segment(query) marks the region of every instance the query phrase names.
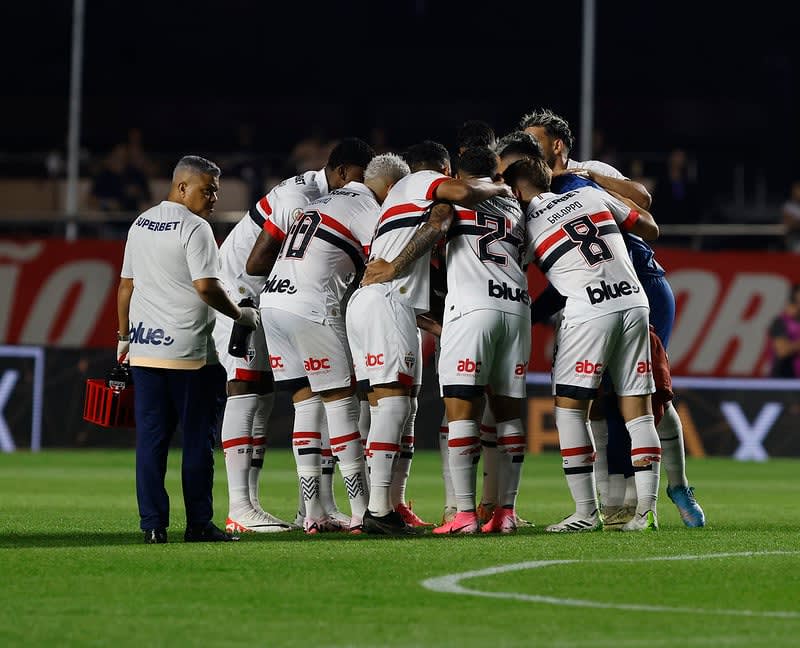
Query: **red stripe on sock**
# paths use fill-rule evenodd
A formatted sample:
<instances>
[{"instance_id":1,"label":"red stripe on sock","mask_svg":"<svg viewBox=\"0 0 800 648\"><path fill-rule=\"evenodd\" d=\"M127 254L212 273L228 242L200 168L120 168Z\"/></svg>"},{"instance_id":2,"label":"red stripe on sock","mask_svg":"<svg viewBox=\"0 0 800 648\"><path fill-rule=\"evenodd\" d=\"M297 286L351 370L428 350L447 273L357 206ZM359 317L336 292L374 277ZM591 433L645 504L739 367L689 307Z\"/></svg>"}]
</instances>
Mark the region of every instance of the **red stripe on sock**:
<instances>
[{"instance_id":1,"label":"red stripe on sock","mask_svg":"<svg viewBox=\"0 0 800 648\"><path fill-rule=\"evenodd\" d=\"M497 434L497 432L496 427L492 427L484 425L480 425L480 431L483 432L490 434Z\"/></svg>"},{"instance_id":2,"label":"red stripe on sock","mask_svg":"<svg viewBox=\"0 0 800 648\"><path fill-rule=\"evenodd\" d=\"M448 447L461 447L480 444L480 438L476 436L471 436L467 437L456 438L448 440Z\"/></svg>"},{"instance_id":3,"label":"red stripe on sock","mask_svg":"<svg viewBox=\"0 0 800 648\"><path fill-rule=\"evenodd\" d=\"M498 444L502 445L525 444L525 437L521 435L510 435L498 439Z\"/></svg>"},{"instance_id":4,"label":"red stripe on sock","mask_svg":"<svg viewBox=\"0 0 800 648\"><path fill-rule=\"evenodd\" d=\"M398 444L379 442L372 442L369 446L369 451L399 451L400 447Z\"/></svg>"},{"instance_id":5,"label":"red stripe on sock","mask_svg":"<svg viewBox=\"0 0 800 648\"><path fill-rule=\"evenodd\" d=\"M657 447L643 447L641 448L635 448L631 450L631 456L642 454L656 454L661 455L661 448Z\"/></svg>"},{"instance_id":6,"label":"red stripe on sock","mask_svg":"<svg viewBox=\"0 0 800 648\"><path fill-rule=\"evenodd\" d=\"M244 437L239 437L227 440L222 442L223 449L226 449L232 447L244 445L251 445L252 441L252 438L248 436Z\"/></svg>"},{"instance_id":7,"label":"red stripe on sock","mask_svg":"<svg viewBox=\"0 0 800 648\"><path fill-rule=\"evenodd\" d=\"M295 432L292 434L293 438L304 438L317 439L321 439L321 433L313 432Z\"/></svg>"},{"instance_id":8,"label":"red stripe on sock","mask_svg":"<svg viewBox=\"0 0 800 648\"><path fill-rule=\"evenodd\" d=\"M414 436L402 436L401 439L401 443L406 444L413 444L414 442Z\"/></svg>"},{"instance_id":9,"label":"red stripe on sock","mask_svg":"<svg viewBox=\"0 0 800 648\"><path fill-rule=\"evenodd\" d=\"M349 434L337 437L331 437L330 440L331 445L336 445L346 443L353 440L360 439L361 437L360 433L356 431L356 432Z\"/></svg>"},{"instance_id":10,"label":"red stripe on sock","mask_svg":"<svg viewBox=\"0 0 800 648\"><path fill-rule=\"evenodd\" d=\"M255 446L260 446L265 445L266 441L266 437L253 437L252 440L252 445Z\"/></svg>"},{"instance_id":11,"label":"red stripe on sock","mask_svg":"<svg viewBox=\"0 0 800 648\"><path fill-rule=\"evenodd\" d=\"M591 446L584 446L580 447L562 449L561 452L562 457L574 456L584 454L590 454L594 452L594 448Z\"/></svg>"}]
</instances>

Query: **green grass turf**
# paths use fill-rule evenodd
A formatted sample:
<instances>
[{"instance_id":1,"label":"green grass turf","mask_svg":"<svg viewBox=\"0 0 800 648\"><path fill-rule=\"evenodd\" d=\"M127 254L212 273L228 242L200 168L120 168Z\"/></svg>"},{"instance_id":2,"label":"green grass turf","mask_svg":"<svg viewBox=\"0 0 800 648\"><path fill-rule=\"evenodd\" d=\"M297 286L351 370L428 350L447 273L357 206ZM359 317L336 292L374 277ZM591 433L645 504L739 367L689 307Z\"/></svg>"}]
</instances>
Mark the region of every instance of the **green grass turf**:
<instances>
[{"instance_id":1,"label":"green grass turf","mask_svg":"<svg viewBox=\"0 0 800 648\"><path fill-rule=\"evenodd\" d=\"M603 533L550 535L541 530L573 510L556 454L527 457L518 511L538 525L512 536L395 539L329 534L307 539L301 532L244 536L239 543L184 545L178 450L171 453L168 481L173 507L172 543L153 547L142 544L136 512L132 451L53 451L0 455L0 646L196 646L229 645L286 646L658 646L800 646L800 461L774 460L761 464L712 459L690 461L688 471L710 523L705 529L685 529L663 489L659 504L661 530L656 534ZM275 514L292 519L297 492L290 451L269 451L262 480L263 503ZM438 452L417 452L408 491L423 519L438 520L443 502ZM461 586L488 594L483 596L436 592L420 585L426 579L513 563L546 560L577 561L467 579ZM570 606L523 599L528 596L684 609L659 611ZM216 523L224 523L227 499L223 460L216 455ZM666 561L651 558L742 552L754 555ZM348 506L337 476L337 496L341 509ZM729 610L729 614L705 613L700 610ZM787 616L758 616L783 611Z\"/></svg>"}]
</instances>

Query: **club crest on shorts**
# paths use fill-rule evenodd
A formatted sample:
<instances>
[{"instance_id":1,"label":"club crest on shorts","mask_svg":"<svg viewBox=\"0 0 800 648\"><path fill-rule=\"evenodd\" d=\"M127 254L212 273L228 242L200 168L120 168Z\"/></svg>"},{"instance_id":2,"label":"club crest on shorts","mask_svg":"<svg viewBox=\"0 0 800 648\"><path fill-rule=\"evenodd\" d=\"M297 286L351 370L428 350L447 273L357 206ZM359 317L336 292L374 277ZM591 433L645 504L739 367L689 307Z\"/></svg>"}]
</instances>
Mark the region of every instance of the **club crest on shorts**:
<instances>
[{"instance_id":1,"label":"club crest on shorts","mask_svg":"<svg viewBox=\"0 0 800 648\"><path fill-rule=\"evenodd\" d=\"M252 364L254 360L256 355L256 351L254 347L249 347L246 352L245 359L248 365Z\"/></svg>"},{"instance_id":2,"label":"club crest on shorts","mask_svg":"<svg viewBox=\"0 0 800 648\"><path fill-rule=\"evenodd\" d=\"M413 369L415 362L415 356L413 352L410 351L405 354L404 360L405 366L409 369Z\"/></svg>"}]
</instances>

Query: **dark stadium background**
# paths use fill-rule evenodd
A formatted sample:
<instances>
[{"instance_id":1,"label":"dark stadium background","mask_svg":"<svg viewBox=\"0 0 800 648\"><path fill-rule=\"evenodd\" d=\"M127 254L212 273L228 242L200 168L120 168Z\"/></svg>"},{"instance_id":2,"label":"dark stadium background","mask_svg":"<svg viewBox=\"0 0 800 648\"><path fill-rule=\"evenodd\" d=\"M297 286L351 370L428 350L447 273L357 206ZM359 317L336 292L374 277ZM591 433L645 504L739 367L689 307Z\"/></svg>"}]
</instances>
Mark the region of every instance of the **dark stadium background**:
<instances>
[{"instance_id":1,"label":"dark stadium background","mask_svg":"<svg viewBox=\"0 0 800 648\"><path fill-rule=\"evenodd\" d=\"M314 128L331 137L352 134L367 136L372 125L383 126L397 148L426 136L451 144L457 125L465 119L483 118L501 132L512 128L521 114L537 104L549 105L566 116L576 131L579 122L582 3L577 0L558 2L500 2L478 3L420 0L374 2L144 1L132 3L87 0L85 27L83 145L90 151L108 150L132 124L142 128L152 151L224 151L234 146L237 123L253 123L258 146L281 154ZM598 2L595 68L595 123L620 151L665 152L678 145L689 149L704 161L704 177L728 184L731 175L718 168L741 160L767 170L768 192L782 196L797 169L800 138L797 46L794 22L778 2L763 2L742 12L727 3L679 2ZM35 1L5 3L1 51L5 49L0 150L7 152L46 150L63 145L66 134L72 2Z\"/></svg>"}]
</instances>

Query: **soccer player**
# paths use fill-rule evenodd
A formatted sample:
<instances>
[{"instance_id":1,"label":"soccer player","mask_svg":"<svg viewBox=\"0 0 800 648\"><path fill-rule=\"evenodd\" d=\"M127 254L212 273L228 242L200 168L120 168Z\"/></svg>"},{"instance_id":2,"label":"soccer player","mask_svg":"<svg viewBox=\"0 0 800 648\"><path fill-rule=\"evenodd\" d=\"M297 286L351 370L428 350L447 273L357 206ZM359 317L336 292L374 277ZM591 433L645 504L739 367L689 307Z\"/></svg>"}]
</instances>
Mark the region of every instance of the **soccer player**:
<instances>
[{"instance_id":1,"label":"soccer player","mask_svg":"<svg viewBox=\"0 0 800 648\"><path fill-rule=\"evenodd\" d=\"M421 362L417 316L429 312L430 250L448 229L454 210L445 201L470 207L495 195L510 195L506 186L450 178L450 159L446 148L437 142L426 141L409 148L404 156L413 172L395 185L383 205L371 247L371 262L367 265L361 287L351 297L347 311L347 332L359 381L369 379L371 403L375 405L368 440L370 459L370 492L368 509L364 517L364 531L378 534L405 535L415 532L392 507L391 496L392 467L400 450L402 432L411 408L412 387L420 382Z\"/></svg>"},{"instance_id":2,"label":"soccer player","mask_svg":"<svg viewBox=\"0 0 800 648\"><path fill-rule=\"evenodd\" d=\"M447 233L447 286L438 370L448 421L449 469L454 488L458 513L452 520L435 529L434 534L471 534L479 531L476 507L476 471L482 443L479 424L484 408L485 392L496 421L498 505L480 531L510 533L516 530L515 506L525 448L525 438L521 422L522 400L526 394L525 369L530 353L530 300L527 290L527 278L519 260L525 236L524 216L516 199L493 197L476 205L473 210L457 208L454 224ZM458 159L457 177L492 184L497 170L497 155L487 147L472 147L464 150Z\"/></svg>"},{"instance_id":3,"label":"soccer player","mask_svg":"<svg viewBox=\"0 0 800 648\"><path fill-rule=\"evenodd\" d=\"M527 229L527 258L535 261L566 301L557 333L553 367L553 391L555 398L555 415L565 473L577 510L560 522L546 527L548 532L572 532L602 529L593 472L594 450L588 422L588 410L598 391L603 373L609 372L620 400L620 406L631 440L638 499L635 517L621 528L626 531L657 530L656 508L661 450L652 412L650 395L654 392L649 339L648 304L626 251L620 227L654 240L659 230L648 211L634 209L607 193L588 186L560 195L550 193L551 171L543 159L522 159L508 166L502 174L526 209Z\"/></svg>"},{"instance_id":4,"label":"soccer player","mask_svg":"<svg viewBox=\"0 0 800 648\"><path fill-rule=\"evenodd\" d=\"M234 321L225 316L218 316L213 333L217 353L227 373L227 397L221 431L228 485L229 503L225 529L231 532L253 532L262 533L288 531L291 525L263 510L260 503L259 482L266 446L266 425L273 407L274 400L273 381L262 323L249 336L246 356L239 358L229 354L228 347ZM249 298L251 307L258 305L258 296L264 286L265 278L248 275L245 270L245 262L262 229L264 220L255 204L228 234L220 247L221 282L230 298L238 303Z\"/></svg>"},{"instance_id":5,"label":"soccer player","mask_svg":"<svg viewBox=\"0 0 800 648\"><path fill-rule=\"evenodd\" d=\"M393 185L409 173L408 165L397 155L386 154L373 158L366 167L364 182L352 182L307 206L302 216L291 225L261 301L261 310L271 355L276 360L274 370L277 387L291 390L295 411L293 447L306 508L304 528L308 534L327 530L327 518L318 496L321 473L320 422L313 417L321 400L329 429L332 454L337 458L351 505L351 530L360 532L367 501L364 453L358 428L358 407L353 379L353 364L346 337L341 301L354 277L362 270L382 202Z\"/></svg>"},{"instance_id":6,"label":"soccer player","mask_svg":"<svg viewBox=\"0 0 800 648\"><path fill-rule=\"evenodd\" d=\"M246 260L245 270L248 275L262 278L262 287L265 279L270 273L281 246L291 225L307 205L352 181L362 181L365 167L374 154L370 146L358 138L343 138L333 149L324 168L319 170L311 170L285 180L275 187L251 209L250 215L261 229ZM323 474L320 484L320 497L327 505L326 512L330 525L338 524L343 528L349 528L350 518L336 508L333 493L333 457L323 427L322 452L325 456ZM294 523L298 526L302 526L304 518L302 491L298 483L299 511ZM324 416L322 402L317 402L315 417ZM281 291L280 285L270 285L273 292ZM271 369L278 361L274 358L270 358Z\"/></svg>"},{"instance_id":7,"label":"soccer player","mask_svg":"<svg viewBox=\"0 0 800 648\"><path fill-rule=\"evenodd\" d=\"M522 117L520 126L543 146L549 165L554 172L553 190L560 193L593 182L632 201L638 206L649 209L651 202L650 194L642 184L628 178L612 166L596 160L577 161L568 157L575 142L568 121L548 109L538 109ZM630 456L629 439L614 395L595 403L590 413L591 423L597 454L595 469L607 528L624 525L634 514L637 499ZM668 480L667 495L677 507L685 524L690 527L705 526L705 516L686 477L682 424L673 403L669 401L658 426L662 447L662 460ZM657 262L653 249L642 239L628 232L622 233L636 273L647 296L650 309L650 321L665 349L668 345L675 317L675 298L662 266ZM524 154L525 143L518 137L508 150L510 162L517 155ZM610 389L611 385L607 380L603 383Z\"/></svg>"}]
</instances>

